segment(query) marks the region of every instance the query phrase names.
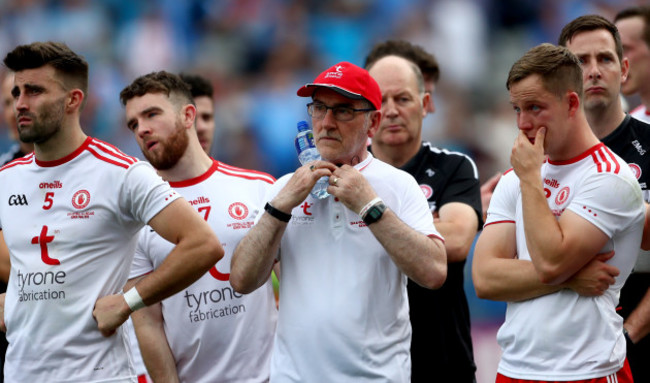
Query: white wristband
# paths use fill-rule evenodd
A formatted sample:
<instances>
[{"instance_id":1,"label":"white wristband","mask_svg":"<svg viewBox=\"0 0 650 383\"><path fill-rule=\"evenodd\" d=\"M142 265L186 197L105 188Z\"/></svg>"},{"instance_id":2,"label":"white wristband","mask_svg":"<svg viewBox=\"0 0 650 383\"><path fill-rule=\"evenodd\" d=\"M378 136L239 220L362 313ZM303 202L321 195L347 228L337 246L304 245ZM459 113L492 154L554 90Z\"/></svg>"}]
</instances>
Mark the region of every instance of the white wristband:
<instances>
[{"instance_id":1,"label":"white wristband","mask_svg":"<svg viewBox=\"0 0 650 383\"><path fill-rule=\"evenodd\" d=\"M146 307L145 303L144 303L142 298L137 290L135 286L123 294L125 300L130 309L134 312L142 308Z\"/></svg>"},{"instance_id":2,"label":"white wristband","mask_svg":"<svg viewBox=\"0 0 650 383\"><path fill-rule=\"evenodd\" d=\"M360 210L359 215L363 220L365 216L366 215L368 210L373 206L378 203L383 202L383 200L379 197L377 197L375 198L369 202Z\"/></svg>"}]
</instances>

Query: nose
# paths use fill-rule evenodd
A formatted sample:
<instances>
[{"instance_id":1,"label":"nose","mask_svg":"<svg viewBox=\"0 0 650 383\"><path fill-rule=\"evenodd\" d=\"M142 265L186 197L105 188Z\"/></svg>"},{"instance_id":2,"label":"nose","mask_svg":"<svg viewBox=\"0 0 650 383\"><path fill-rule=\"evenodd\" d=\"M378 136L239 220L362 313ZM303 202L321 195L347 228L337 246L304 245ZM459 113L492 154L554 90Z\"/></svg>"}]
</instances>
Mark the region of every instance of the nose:
<instances>
[{"instance_id":1,"label":"nose","mask_svg":"<svg viewBox=\"0 0 650 383\"><path fill-rule=\"evenodd\" d=\"M601 74L600 70L598 66L595 62L590 62L583 65L583 70L588 78L590 80L599 79L601 78Z\"/></svg>"},{"instance_id":2,"label":"nose","mask_svg":"<svg viewBox=\"0 0 650 383\"><path fill-rule=\"evenodd\" d=\"M519 130L526 131L532 130L534 126L533 123L532 118L529 117L526 113L522 112L517 115L517 123Z\"/></svg>"},{"instance_id":3,"label":"nose","mask_svg":"<svg viewBox=\"0 0 650 383\"><path fill-rule=\"evenodd\" d=\"M20 111L27 110L28 108L28 104L26 103L26 99L22 93L15 98L14 99L13 107L14 107L16 111Z\"/></svg>"},{"instance_id":4,"label":"nose","mask_svg":"<svg viewBox=\"0 0 650 383\"><path fill-rule=\"evenodd\" d=\"M136 133L138 137L143 138L148 135L151 134L151 130L147 123L140 121L136 129Z\"/></svg>"},{"instance_id":5,"label":"nose","mask_svg":"<svg viewBox=\"0 0 650 383\"><path fill-rule=\"evenodd\" d=\"M390 118L392 118L398 115L398 113L395 102L390 98L388 98L383 102L382 107L382 113L385 117Z\"/></svg>"},{"instance_id":6,"label":"nose","mask_svg":"<svg viewBox=\"0 0 650 383\"><path fill-rule=\"evenodd\" d=\"M322 120L321 125L326 129L331 129L335 127L336 125L336 121L334 117L334 114L332 109L327 109L325 114Z\"/></svg>"}]
</instances>

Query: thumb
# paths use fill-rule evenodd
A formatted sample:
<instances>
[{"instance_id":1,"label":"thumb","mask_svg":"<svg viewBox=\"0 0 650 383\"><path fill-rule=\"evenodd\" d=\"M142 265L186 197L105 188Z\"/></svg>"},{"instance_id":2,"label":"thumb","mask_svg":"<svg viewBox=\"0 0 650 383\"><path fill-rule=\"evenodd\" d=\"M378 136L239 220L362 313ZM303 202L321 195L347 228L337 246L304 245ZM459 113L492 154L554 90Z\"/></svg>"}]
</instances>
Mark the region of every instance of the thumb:
<instances>
[{"instance_id":1,"label":"thumb","mask_svg":"<svg viewBox=\"0 0 650 383\"><path fill-rule=\"evenodd\" d=\"M603 262L605 262L609 260L613 257L615 253L614 250L611 250L611 251L604 253L602 253L598 254L596 258L600 261Z\"/></svg>"}]
</instances>

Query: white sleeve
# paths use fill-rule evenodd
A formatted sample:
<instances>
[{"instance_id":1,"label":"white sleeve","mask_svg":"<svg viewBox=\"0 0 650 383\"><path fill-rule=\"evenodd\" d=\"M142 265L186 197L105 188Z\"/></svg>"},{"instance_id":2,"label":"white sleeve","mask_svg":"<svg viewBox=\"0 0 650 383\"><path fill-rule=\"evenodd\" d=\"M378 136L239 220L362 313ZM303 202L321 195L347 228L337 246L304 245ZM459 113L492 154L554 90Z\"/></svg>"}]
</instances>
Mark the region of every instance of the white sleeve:
<instances>
[{"instance_id":1,"label":"white sleeve","mask_svg":"<svg viewBox=\"0 0 650 383\"><path fill-rule=\"evenodd\" d=\"M567 208L579 215L597 227L611 238L617 232L622 228L628 227L644 209L642 193L638 183L611 173L598 173L586 179L581 186L581 191L571 202Z\"/></svg>"},{"instance_id":2,"label":"white sleeve","mask_svg":"<svg viewBox=\"0 0 650 383\"><path fill-rule=\"evenodd\" d=\"M501 222L514 222L516 217L516 211L517 201L520 193L519 180L514 171L512 169L502 176L497 185L489 204L485 225Z\"/></svg>"},{"instance_id":3,"label":"white sleeve","mask_svg":"<svg viewBox=\"0 0 650 383\"><path fill-rule=\"evenodd\" d=\"M150 256L150 250L148 244L149 242L148 237L158 234L151 232L152 229L148 226L144 226L138 234L138 240L132 265L130 270L129 279L135 278L149 273L154 270L154 266L152 258Z\"/></svg>"},{"instance_id":4,"label":"white sleeve","mask_svg":"<svg viewBox=\"0 0 650 383\"><path fill-rule=\"evenodd\" d=\"M178 193L171 188L169 184L160 178L149 163L140 161L129 167L126 173L120 197L120 206L123 212L136 220L146 224L165 207L175 200L181 197Z\"/></svg>"},{"instance_id":5,"label":"white sleeve","mask_svg":"<svg viewBox=\"0 0 650 383\"><path fill-rule=\"evenodd\" d=\"M444 240L443 236L436 230L433 220L433 216L429 208L427 200L415 179L409 173L403 173L407 176L403 181L404 188L402 189L403 194L398 196L398 202L399 206L396 210L390 206L401 220L415 230L428 236L432 235L440 238Z\"/></svg>"}]
</instances>

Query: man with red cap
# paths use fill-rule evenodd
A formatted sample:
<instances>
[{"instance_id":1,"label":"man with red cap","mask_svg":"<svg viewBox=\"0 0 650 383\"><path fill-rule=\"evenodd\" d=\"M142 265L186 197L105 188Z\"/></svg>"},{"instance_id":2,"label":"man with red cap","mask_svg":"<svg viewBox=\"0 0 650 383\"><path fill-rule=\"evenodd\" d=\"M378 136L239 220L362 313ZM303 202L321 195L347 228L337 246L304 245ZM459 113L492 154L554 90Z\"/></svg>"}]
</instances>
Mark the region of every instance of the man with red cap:
<instances>
[{"instance_id":1,"label":"man with red cap","mask_svg":"<svg viewBox=\"0 0 650 383\"><path fill-rule=\"evenodd\" d=\"M313 98L307 107L313 126L315 142L323 160L311 162L280 178L267 194L265 212L258 217L254 226L236 248L232 261L230 282L236 291L248 293L261 286L270 275L274 262L281 260L281 276L279 318L271 364L271 381L294 382L329 381L410 382L410 353L411 331L406 289L407 277L428 288L440 288L446 277L446 256L443 239L436 230L425 198L414 178L407 173L374 158L367 150L367 140L376 133L381 117L381 90L365 69L343 61L328 69L298 91L299 96ZM329 177L328 198L318 200L309 194L317 180L324 176Z\"/></svg>"}]
</instances>

